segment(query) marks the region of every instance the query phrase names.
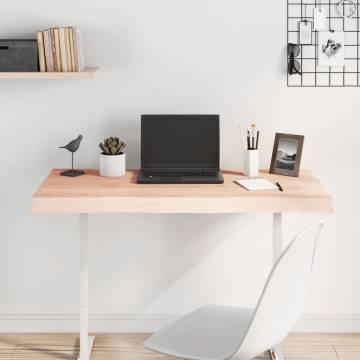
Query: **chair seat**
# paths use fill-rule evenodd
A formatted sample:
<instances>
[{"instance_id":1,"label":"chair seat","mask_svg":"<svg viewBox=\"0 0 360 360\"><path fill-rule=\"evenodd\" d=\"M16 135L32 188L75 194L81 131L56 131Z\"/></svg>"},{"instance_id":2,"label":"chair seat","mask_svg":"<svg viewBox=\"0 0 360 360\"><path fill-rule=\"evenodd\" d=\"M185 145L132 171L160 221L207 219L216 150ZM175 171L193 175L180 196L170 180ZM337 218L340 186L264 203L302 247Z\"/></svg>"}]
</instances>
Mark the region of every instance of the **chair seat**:
<instances>
[{"instance_id":1,"label":"chair seat","mask_svg":"<svg viewBox=\"0 0 360 360\"><path fill-rule=\"evenodd\" d=\"M168 355L186 359L203 360L222 360L230 358L239 348L247 331L254 313L254 309L237 307L212 305L203 307L175 321L159 331L146 340L143 345L148 349Z\"/></svg>"}]
</instances>

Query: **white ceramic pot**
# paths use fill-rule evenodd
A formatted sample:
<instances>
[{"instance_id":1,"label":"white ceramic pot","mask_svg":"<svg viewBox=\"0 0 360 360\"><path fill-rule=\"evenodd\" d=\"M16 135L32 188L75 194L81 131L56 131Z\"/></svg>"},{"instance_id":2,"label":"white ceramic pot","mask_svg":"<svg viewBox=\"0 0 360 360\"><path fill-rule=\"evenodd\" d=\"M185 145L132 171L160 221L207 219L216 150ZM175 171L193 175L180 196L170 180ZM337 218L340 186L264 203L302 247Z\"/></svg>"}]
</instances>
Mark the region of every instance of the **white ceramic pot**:
<instances>
[{"instance_id":1,"label":"white ceramic pot","mask_svg":"<svg viewBox=\"0 0 360 360\"><path fill-rule=\"evenodd\" d=\"M109 177L117 177L125 175L126 169L126 158L125 153L121 153L123 154L115 155L108 155L100 154L100 164L99 168L100 172L100 176Z\"/></svg>"},{"instance_id":2,"label":"white ceramic pot","mask_svg":"<svg viewBox=\"0 0 360 360\"><path fill-rule=\"evenodd\" d=\"M259 151L257 150L247 150L246 152L245 150L244 165L244 172L246 176L253 177L257 177L259 174Z\"/></svg>"}]
</instances>

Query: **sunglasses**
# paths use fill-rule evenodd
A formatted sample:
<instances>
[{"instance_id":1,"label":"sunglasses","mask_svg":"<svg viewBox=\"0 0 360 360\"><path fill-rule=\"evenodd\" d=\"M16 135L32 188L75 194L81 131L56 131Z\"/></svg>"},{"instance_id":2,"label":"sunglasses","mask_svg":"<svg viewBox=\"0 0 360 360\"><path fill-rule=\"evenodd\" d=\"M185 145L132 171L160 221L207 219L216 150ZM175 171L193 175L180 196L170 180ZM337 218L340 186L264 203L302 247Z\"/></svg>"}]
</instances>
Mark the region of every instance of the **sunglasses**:
<instances>
[{"instance_id":1,"label":"sunglasses","mask_svg":"<svg viewBox=\"0 0 360 360\"><path fill-rule=\"evenodd\" d=\"M288 44L288 74L291 75L296 74L303 75L300 71L300 65L299 61L296 60L295 57L299 56L300 52L300 48L297 44L289 43Z\"/></svg>"}]
</instances>

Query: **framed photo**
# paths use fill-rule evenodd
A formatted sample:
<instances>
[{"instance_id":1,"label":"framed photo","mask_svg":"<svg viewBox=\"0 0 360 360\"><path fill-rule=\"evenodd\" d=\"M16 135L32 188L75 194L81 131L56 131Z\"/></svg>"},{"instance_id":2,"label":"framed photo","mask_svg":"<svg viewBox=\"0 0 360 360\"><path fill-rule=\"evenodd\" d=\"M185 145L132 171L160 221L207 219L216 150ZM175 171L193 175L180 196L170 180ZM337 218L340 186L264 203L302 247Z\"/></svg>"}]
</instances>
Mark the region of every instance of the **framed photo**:
<instances>
[{"instance_id":1,"label":"framed photo","mask_svg":"<svg viewBox=\"0 0 360 360\"><path fill-rule=\"evenodd\" d=\"M288 134L276 133L275 138L270 170L270 173L275 174L297 177L299 173L303 144L304 140L304 136L300 135L294 135Z\"/></svg>"}]
</instances>

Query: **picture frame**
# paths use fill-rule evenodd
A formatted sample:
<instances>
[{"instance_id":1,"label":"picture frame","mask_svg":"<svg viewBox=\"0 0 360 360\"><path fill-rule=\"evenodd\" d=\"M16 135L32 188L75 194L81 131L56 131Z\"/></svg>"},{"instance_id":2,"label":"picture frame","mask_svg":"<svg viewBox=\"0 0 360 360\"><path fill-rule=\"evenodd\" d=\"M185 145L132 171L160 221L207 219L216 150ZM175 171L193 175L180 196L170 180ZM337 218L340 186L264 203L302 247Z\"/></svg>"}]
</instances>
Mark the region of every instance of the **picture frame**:
<instances>
[{"instance_id":1,"label":"picture frame","mask_svg":"<svg viewBox=\"0 0 360 360\"><path fill-rule=\"evenodd\" d=\"M276 133L274 143L270 169L270 173L274 174L297 177L299 173L304 140L304 136L300 135L287 134L281 133Z\"/></svg>"}]
</instances>

